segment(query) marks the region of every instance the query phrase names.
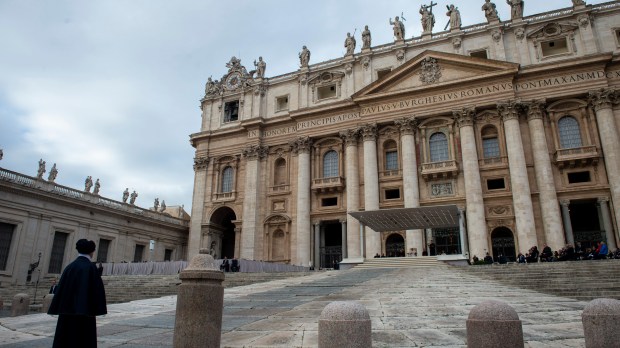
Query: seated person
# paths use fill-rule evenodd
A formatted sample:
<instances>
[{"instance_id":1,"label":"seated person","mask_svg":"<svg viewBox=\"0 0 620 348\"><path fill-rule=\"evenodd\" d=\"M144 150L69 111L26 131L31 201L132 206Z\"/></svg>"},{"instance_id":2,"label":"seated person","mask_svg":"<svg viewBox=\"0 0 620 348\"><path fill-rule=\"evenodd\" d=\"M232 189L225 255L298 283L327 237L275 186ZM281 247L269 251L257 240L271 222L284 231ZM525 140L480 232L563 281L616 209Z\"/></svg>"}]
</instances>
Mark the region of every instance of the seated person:
<instances>
[{"instance_id":1,"label":"seated person","mask_svg":"<svg viewBox=\"0 0 620 348\"><path fill-rule=\"evenodd\" d=\"M239 262L235 257L231 262L231 271L234 272L239 272L240 268L240 266Z\"/></svg>"},{"instance_id":2,"label":"seated person","mask_svg":"<svg viewBox=\"0 0 620 348\"><path fill-rule=\"evenodd\" d=\"M550 260L553 255L551 248L547 245L545 243L541 254L540 255L540 260L541 262L545 262L552 261Z\"/></svg>"},{"instance_id":3,"label":"seated person","mask_svg":"<svg viewBox=\"0 0 620 348\"><path fill-rule=\"evenodd\" d=\"M489 254L487 251L485 258L484 256L484 259L485 263L490 264L494 263L493 262L493 259Z\"/></svg>"},{"instance_id":4,"label":"seated person","mask_svg":"<svg viewBox=\"0 0 620 348\"><path fill-rule=\"evenodd\" d=\"M526 259L524 255L521 253L519 253L517 258L517 262L520 263L526 263Z\"/></svg>"}]
</instances>

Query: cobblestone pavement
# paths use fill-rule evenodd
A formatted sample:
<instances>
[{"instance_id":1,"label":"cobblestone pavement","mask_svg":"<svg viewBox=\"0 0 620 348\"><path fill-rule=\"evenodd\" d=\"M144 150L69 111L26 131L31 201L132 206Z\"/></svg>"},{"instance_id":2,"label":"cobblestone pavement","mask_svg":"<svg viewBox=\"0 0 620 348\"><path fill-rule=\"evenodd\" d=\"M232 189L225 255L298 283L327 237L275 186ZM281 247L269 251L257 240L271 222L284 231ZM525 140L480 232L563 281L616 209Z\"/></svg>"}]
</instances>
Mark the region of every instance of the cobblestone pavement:
<instances>
[{"instance_id":1,"label":"cobblestone pavement","mask_svg":"<svg viewBox=\"0 0 620 348\"><path fill-rule=\"evenodd\" d=\"M446 265L431 269L368 269L322 272L306 277L301 277L226 289L221 347L317 347L318 319L323 308L332 301L356 300L365 305L371 315L373 347L465 347L466 336L465 325L468 314L472 307L485 300L492 299L503 301L514 307L522 321L526 347L584 347L581 313L586 303L574 300L506 286L493 281L481 279ZM108 315L97 318L99 347L172 347L176 295L155 299L136 301L108 306ZM34 314L15 318L0 318L0 347L50 347L57 318L44 314Z\"/></svg>"}]
</instances>

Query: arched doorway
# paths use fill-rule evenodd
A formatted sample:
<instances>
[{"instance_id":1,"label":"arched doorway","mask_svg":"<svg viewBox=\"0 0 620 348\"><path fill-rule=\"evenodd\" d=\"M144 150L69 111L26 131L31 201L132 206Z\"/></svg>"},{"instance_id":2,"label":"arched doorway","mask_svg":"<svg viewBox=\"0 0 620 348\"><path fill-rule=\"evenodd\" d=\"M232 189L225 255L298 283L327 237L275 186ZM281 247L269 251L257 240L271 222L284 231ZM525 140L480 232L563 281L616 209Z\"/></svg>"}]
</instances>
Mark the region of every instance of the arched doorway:
<instances>
[{"instance_id":1,"label":"arched doorway","mask_svg":"<svg viewBox=\"0 0 620 348\"><path fill-rule=\"evenodd\" d=\"M403 236L397 233L393 233L387 237L385 244L386 254L387 257L398 257L405 256L405 242Z\"/></svg>"},{"instance_id":2,"label":"arched doorway","mask_svg":"<svg viewBox=\"0 0 620 348\"><path fill-rule=\"evenodd\" d=\"M505 227L498 227L492 231L491 237L492 239L492 250L495 261L500 255L504 255L508 261L516 261L515 243L513 234L511 230Z\"/></svg>"},{"instance_id":3,"label":"arched doorway","mask_svg":"<svg viewBox=\"0 0 620 348\"><path fill-rule=\"evenodd\" d=\"M235 226L233 222L236 220L236 214L230 207L219 207L212 215L210 221L209 232L211 236L211 245L215 252L215 257L219 259L226 257L230 259L235 258Z\"/></svg>"}]
</instances>

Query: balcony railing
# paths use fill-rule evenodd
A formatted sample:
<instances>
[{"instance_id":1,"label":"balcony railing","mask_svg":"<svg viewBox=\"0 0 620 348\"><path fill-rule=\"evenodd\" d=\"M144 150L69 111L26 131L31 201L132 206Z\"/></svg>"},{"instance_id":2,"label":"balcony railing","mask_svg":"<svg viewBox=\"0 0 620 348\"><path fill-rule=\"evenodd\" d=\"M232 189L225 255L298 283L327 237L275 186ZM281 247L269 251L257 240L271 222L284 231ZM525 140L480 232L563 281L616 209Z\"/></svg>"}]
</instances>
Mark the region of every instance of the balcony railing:
<instances>
[{"instance_id":1,"label":"balcony railing","mask_svg":"<svg viewBox=\"0 0 620 348\"><path fill-rule=\"evenodd\" d=\"M290 191L290 185L286 184L281 184L283 185L275 185L270 187L270 192L276 194L280 193L278 194L286 193Z\"/></svg>"},{"instance_id":2,"label":"balcony railing","mask_svg":"<svg viewBox=\"0 0 620 348\"><path fill-rule=\"evenodd\" d=\"M435 180L456 177L458 173L458 166L455 160L444 161L427 163L422 163L422 169L421 173L425 180Z\"/></svg>"},{"instance_id":3,"label":"balcony railing","mask_svg":"<svg viewBox=\"0 0 620 348\"><path fill-rule=\"evenodd\" d=\"M597 163L600 156L598 151L595 145L589 145L580 147L564 149L558 149L554 155L554 160L560 169L569 168L581 167Z\"/></svg>"},{"instance_id":4,"label":"balcony railing","mask_svg":"<svg viewBox=\"0 0 620 348\"><path fill-rule=\"evenodd\" d=\"M508 160L507 156L501 156L496 157L486 158L479 159L479 166L482 167L489 167L504 166L508 164Z\"/></svg>"},{"instance_id":5,"label":"balcony railing","mask_svg":"<svg viewBox=\"0 0 620 348\"><path fill-rule=\"evenodd\" d=\"M401 176L401 170L395 169L397 170L387 170L379 172L380 176L380 178L391 178Z\"/></svg>"},{"instance_id":6,"label":"balcony railing","mask_svg":"<svg viewBox=\"0 0 620 348\"><path fill-rule=\"evenodd\" d=\"M232 191L230 192L219 192L215 193L215 200L234 200L235 198L235 193L237 192Z\"/></svg>"},{"instance_id":7,"label":"balcony railing","mask_svg":"<svg viewBox=\"0 0 620 348\"><path fill-rule=\"evenodd\" d=\"M345 185L345 179L341 177L329 177L325 178L318 178L313 180L312 190L316 192L340 192L344 189Z\"/></svg>"}]
</instances>

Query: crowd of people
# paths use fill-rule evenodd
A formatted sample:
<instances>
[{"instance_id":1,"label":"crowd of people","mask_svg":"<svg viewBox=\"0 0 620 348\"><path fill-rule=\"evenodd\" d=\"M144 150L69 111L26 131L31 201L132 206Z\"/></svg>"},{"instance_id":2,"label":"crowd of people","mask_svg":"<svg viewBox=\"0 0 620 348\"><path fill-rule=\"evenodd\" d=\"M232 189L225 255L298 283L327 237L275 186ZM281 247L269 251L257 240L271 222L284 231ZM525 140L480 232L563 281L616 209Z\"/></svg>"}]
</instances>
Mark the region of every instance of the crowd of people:
<instances>
[{"instance_id":1,"label":"crowd of people","mask_svg":"<svg viewBox=\"0 0 620 348\"><path fill-rule=\"evenodd\" d=\"M596 260L605 259L620 259L620 247L613 251L609 250L606 242L602 241L597 243L596 247L582 247L581 243L569 244L559 250L553 251L546 243L540 252L537 246L532 246L526 254L520 253L518 254L515 261L519 263L553 262L564 261ZM508 263L508 259L505 255L499 254L494 258L487 253L481 261L475 254L473 258L473 264L491 264L495 262L502 264Z\"/></svg>"}]
</instances>

